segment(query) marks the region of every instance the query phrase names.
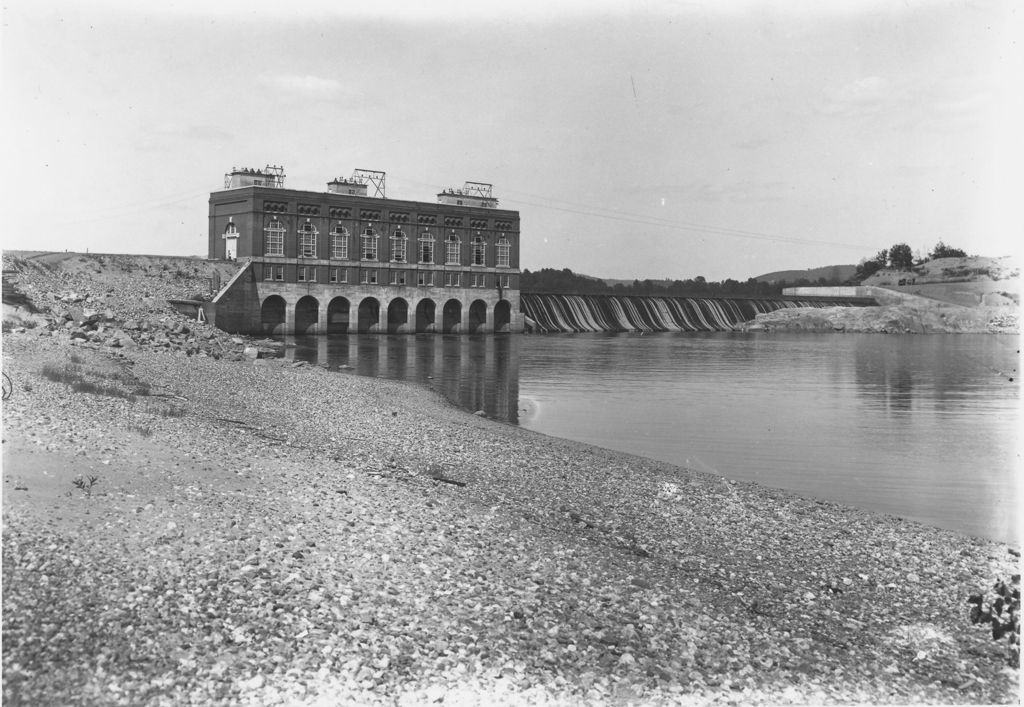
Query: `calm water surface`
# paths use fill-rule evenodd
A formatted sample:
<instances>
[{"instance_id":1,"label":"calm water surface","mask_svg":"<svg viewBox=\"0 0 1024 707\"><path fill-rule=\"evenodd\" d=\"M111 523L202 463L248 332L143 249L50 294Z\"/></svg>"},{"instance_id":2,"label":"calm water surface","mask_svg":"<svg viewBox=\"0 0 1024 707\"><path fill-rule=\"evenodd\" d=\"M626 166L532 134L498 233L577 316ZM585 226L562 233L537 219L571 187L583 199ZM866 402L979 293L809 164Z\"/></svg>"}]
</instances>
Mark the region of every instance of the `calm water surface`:
<instances>
[{"instance_id":1,"label":"calm water surface","mask_svg":"<svg viewBox=\"0 0 1024 707\"><path fill-rule=\"evenodd\" d=\"M994 539L1016 541L1020 414L1017 337L958 335L947 336L692 334L602 334L494 337L402 336L300 337L289 357L351 368L355 373L416 381L434 388L457 404L541 432L846 503Z\"/></svg>"}]
</instances>

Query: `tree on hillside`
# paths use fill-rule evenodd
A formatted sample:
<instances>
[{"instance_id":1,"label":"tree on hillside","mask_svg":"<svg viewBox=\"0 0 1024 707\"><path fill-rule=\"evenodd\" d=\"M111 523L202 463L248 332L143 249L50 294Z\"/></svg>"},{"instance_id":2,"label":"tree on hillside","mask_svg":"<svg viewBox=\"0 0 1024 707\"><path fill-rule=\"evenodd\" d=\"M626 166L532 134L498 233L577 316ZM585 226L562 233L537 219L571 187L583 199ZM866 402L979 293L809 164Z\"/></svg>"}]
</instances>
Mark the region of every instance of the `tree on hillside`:
<instances>
[{"instance_id":1,"label":"tree on hillside","mask_svg":"<svg viewBox=\"0 0 1024 707\"><path fill-rule=\"evenodd\" d=\"M888 251L882 249L872 258L861 261L858 265L853 279L857 282L861 282L887 266L888 260Z\"/></svg>"},{"instance_id":2,"label":"tree on hillside","mask_svg":"<svg viewBox=\"0 0 1024 707\"><path fill-rule=\"evenodd\" d=\"M911 270L913 266L913 253L909 245L903 243L892 245L889 251L889 266L894 269L898 270L907 271Z\"/></svg>"},{"instance_id":3,"label":"tree on hillside","mask_svg":"<svg viewBox=\"0 0 1024 707\"><path fill-rule=\"evenodd\" d=\"M960 257L965 257L967 256L966 252L960 249L948 246L941 241L939 241L931 252L928 257L929 260L941 258Z\"/></svg>"}]
</instances>

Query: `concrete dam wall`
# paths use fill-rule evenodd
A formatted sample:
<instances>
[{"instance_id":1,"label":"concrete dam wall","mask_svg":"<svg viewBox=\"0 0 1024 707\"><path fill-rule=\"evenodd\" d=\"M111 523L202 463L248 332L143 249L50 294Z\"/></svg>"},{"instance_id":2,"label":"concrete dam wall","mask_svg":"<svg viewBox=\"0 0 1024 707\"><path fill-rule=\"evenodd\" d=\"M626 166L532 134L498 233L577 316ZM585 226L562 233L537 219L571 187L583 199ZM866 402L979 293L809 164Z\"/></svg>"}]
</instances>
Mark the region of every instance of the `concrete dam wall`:
<instances>
[{"instance_id":1,"label":"concrete dam wall","mask_svg":"<svg viewBox=\"0 0 1024 707\"><path fill-rule=\"evenodd\" d=\"M521 310L527 318L527 330L543 333L553 332L690 331L731 331L743 322L753 320L757 315L785 308L855 306L866 304L838 298L806 300L751 298L717 298L593 295L535 294L521 293Z\"/></svg>"}]
</instances>

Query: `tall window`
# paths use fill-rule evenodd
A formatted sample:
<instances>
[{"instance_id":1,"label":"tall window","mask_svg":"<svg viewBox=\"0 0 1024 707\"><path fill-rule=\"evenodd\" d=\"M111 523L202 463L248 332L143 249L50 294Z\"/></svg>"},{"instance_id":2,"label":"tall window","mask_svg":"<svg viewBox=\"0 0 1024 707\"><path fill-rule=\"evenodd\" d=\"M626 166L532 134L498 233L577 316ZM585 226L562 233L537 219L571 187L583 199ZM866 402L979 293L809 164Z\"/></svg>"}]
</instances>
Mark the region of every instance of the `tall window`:
<instances>
[{"instance_id":1,"label":"tall window","mask_svg":"<svg viewBox=\"0 0 1024 707\"><path fill-rule=\"evenodd\" d=\"M479 234L474 237L472 244L472 265L485 265L486 244L483 238Z\"/></svg>"},{"instance_id":2,"label":"tall window","mask_svg":"<svg viewBox=\"0 0 1024 707\"><path fill-rule=\"evenodd\" d=\"M284 256L284 244L285 228L275 217L265 228L265 241L264 254L268 256Z\"/></svg>"},{"instance_id":3,"label":"tall window","mask_svg":"<svg viewBox=\"0 0 1024 707\"><path fill-rule=\"evenodd\" d=\"M361 259L376 261L378 258L378 237L372 227L367 227L364 231L361 237Z\"/></svg>"},{"instance_id":4,"label":"tall window","mask_svg":"<svg viewBox=\"0 0 1024 707\"><path fill-rule=\"evenodd\" d=\"M460 240L456 234L452 233L446 240L446 264L459 264L460 258Z\"/></svg>"},{"instance_id":5,"label":"tall window","mask_svg":"<svg viewBox=\"0 0 1024 707\"><path fill-rule=\"evenodd\" d=\"M407 239L406 235L400 230L396 230L391 237L391 261L396 262L406 262Z\"/></svg>"},{"instance_id":6,"label":"tall window","mask_svg":"<svg viewBox=\"0 0 1024 707\"><path fill-rule=\"evenodd\" d=\"M511 244L503 234L497 242L496 247L497 267L510 267L510 254Z\"/></svg>"},{"instance_id":7,"label":"tall window","mask_svg":"<svg viewBox=\"0 0 1024 707\"><path fill-rule=\"evenodd\" d=\"M304 258L315 258L317 255L317 240L318 232L312 223L308 220L299 227L299 243L298 256Z\"/></svg>"},{"instance_id":8,"label":"tall window","mask_svg":"<svg viewBox=\"0 0 1024 707\"><path fill-rule=\"evenodd\" d=\"M331 258L348 260L349 236L349 230L340 224L336 224L331 234Z\"/></svg>"},{"instance_id":9,"label":"tall window","mask_svg":"<svg viewBox=\"0 0 1024 707\"><path fill-rule=\"evenodd\" d=\"M429 232L423 232L418 240L419 244L419 263L434 263L434 248L435 240Z\"/></svg>"}]
</instances>

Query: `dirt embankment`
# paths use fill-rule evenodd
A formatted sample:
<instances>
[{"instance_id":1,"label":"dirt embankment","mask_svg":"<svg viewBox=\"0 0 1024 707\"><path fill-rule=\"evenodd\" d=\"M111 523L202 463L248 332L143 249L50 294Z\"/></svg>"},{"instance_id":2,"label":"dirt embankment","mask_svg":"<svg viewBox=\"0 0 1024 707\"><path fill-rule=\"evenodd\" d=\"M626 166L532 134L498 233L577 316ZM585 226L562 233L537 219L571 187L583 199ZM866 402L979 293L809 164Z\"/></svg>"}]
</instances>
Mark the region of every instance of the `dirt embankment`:
<instances>
[{"instance_id":1,"label":"dirt embankment","mask_svg":"<svg viewBox=\"0 0 1024 707\"><path fill-rule=\"evenodd\" d=\"M783 309L760 315L740 328L747 331L793 331L893 333L1019 333L1020 269L1013 258L976 258L941 258L918 266L911 272L883 270L867 279L862 285L869 287L879 303L877 307L837 307L818 309L805 308Z\"/></svg>"},{"instance_id":2,"label":"dirt embankment","mask_svg":"<svg viewBox=\"0 0 1024 707\"><path fill-rule=\"evenodd\" d=\"M177 312L168 300L210 300L238 268L235 263L166 256L84 254L74 253L14 254L5 252L3 256L3 331L17 333L32 331L39 335L68 335L73 343L92 343L119 349L145 348L166 350L181 356L197 356L239 360L245 356L256 357L260 350L269 351L274 343L228 335L212 326Z\"/></svg>"}]
</instances>

